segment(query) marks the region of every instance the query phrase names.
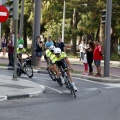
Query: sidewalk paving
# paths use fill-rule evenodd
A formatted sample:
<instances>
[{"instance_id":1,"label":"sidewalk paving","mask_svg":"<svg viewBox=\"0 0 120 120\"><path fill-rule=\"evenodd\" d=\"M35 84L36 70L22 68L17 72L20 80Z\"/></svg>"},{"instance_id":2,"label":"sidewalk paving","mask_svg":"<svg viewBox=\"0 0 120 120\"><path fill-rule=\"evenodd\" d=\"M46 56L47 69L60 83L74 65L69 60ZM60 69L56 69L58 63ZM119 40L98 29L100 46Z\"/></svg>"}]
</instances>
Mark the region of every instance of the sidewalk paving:
<instances>
[{"instance_id":1,"label":"sidewalk paving","mask_svg":"<svg viewBox=\"0 0 120 120\"><path fill-rule=\"evenodd\" d=\"M42 94L45 90L45 87L42 85L40 85L34 82L20 78L16 79L18 80L13 80L11 76L1 75L0 76L0 101L14 99L24 98L38 96Z\"/></svg>"}]
</instances>

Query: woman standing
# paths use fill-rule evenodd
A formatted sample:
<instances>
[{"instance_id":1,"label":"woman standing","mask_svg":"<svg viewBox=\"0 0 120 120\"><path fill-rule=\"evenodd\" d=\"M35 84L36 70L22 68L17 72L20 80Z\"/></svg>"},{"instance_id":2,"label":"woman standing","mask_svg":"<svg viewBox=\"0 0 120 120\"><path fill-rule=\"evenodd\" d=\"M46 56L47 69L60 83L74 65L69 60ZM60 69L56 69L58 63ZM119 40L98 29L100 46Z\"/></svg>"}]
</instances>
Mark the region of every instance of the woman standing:
<instances>
[{"instance_id":1,"label":"woman standing","mask_svg":"<svg viewBox=\"0 0 120 120\"><path fill-rule=\"evenodd\" d=\"M89 74L87 75L93 75L93 66L92 68L93 59L94 45L94 44L91 40L88 44L89 46L87 50L86 49L87 56L87 60L89 67Z\"/></svg>"},{"instance_id":2,"label":"woman standing","mask_svg":"<svg viewBox=\"0 0 120 120\"><path fill-rule=\"evenodd\" d=\"M6 40L4 36L2 36L1 47L2 47L3 57L4 58L6 54Z\"/></svg>"},{"instance_id":3,"label":"woman standing","mask_svg":"<svg viewBox=\"0 0 120 120\"><path fill-rule=\"evenodd\" d=\"M43 44L39 35L37 38L36 36L36 48L35 49L37 61L37 69L39 70L41 67L41 62L42 52L42 48Z\"/></svg>"}]
</instances>

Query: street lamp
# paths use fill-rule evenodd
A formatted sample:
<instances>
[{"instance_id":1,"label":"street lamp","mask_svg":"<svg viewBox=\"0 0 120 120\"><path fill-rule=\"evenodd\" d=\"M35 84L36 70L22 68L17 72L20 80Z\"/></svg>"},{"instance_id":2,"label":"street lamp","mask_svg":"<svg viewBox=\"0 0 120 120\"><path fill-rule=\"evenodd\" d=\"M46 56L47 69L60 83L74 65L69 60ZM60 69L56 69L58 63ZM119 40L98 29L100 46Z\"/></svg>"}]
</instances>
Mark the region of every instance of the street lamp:
<instances>
[{"instance_id":1,"label":"street lamp","mask_svg":"<svg viewBox=\"0 0 120 120\"><path fill-rule=\"evenodd\" d=\"M64 39L65 27L65 13L66 5L66 1L64 0L63 13L63 17L62 30L62 40L64 43Z\"/></svg>"}]
</instances>

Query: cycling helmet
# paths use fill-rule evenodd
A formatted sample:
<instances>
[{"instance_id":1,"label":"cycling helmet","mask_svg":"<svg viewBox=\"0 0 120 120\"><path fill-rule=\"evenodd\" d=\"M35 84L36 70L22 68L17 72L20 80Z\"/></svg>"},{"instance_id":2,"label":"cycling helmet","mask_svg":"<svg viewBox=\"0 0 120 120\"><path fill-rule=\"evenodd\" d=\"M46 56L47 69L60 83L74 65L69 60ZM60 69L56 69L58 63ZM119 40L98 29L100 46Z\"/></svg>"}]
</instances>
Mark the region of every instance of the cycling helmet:
<instances>
[{"instance_id":1,"label":"cycling helmet","mask_svg":"<svg viewBox=\"0 0 120 120\"><path fill-rule=\"evenodd\" d=\"M23 48L23 46L24 45L20 44L19 43L18 48Z\"/></svg>"},{"instance_id":2,"label":"cycling helmet","mask_svg":"<svg viewBox=\"0 0 120 120\"><path fill-rule=\"evenodd\" d=\"M61 54L61 49L59 48L55 48L54 53L55 54Z\"/></svg>"},{"instance_id":3,"label":"cycling helmet","mask_svg":"<svg viewBox=\"0 0 120 120\"><path fill-rule=\"evenodd\" d=\"M55 46L51 46L50 45L49 50L54 52Z\"/></svg>"}]
</instances>

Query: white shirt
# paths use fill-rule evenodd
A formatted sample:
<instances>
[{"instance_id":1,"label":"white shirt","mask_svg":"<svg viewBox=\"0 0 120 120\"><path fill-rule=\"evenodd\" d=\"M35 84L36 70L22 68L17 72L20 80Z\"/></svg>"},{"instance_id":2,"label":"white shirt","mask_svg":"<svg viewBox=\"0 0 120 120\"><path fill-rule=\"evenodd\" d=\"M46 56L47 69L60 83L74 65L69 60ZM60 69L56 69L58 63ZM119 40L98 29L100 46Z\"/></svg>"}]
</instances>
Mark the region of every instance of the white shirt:
<instances>
[{"instance_id":1,"label":"white shirt","mask_svg":"<svg viewBox=\"0 0 120 120\"><path fill-rule=\"evenodd\" d=\"M84 44L80 44L79 46L80 52L84 52L84 48L83 50L84 47Z\"/></svg>"}]
</instances>

